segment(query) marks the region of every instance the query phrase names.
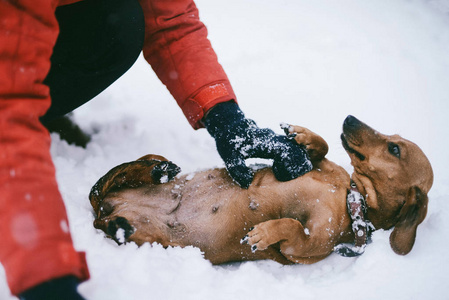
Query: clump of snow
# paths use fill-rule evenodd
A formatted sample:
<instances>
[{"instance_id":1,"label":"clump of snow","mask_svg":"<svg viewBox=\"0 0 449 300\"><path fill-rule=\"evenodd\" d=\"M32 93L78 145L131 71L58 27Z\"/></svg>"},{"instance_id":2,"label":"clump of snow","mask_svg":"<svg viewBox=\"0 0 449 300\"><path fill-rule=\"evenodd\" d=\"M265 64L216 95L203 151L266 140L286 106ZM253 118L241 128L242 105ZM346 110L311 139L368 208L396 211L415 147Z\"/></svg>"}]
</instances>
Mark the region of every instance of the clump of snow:
<instances>
[{"instance_id":1,"label":"clump of snow","mask_svg":"<svg viewBox=\"0 0 449 300\"><path fill-rule=\"evenodd\" d=\"M125 230L123 228L119 228L116 233L115 236L118 242L120 243L124 243L126 239L125 238Z\"/></svg>"},{"instance_id":2,"label":"clump of snow","mask_svg":"<svg viewBox=\"0 0 449 300\"><path fill-rule=\"evenodd\" d=\"M160 179L160 183L166 183L170 180L169 179L168 175L163 175Z\"/></svg>"},{"instance_id":3,"label":"clump of snow","mask_svg":"<svg viewBox=\"0 0 449 300\"><path fill-rule=\"evenodd\" d=\"M137 246L131 243L119 246L91 225L94 219L88 197L92 185L112 167L150 153L163 155L182 167L184 174L223 165L212 140L206 130L193 131L174 101L141 57L129 72L103 93L75 113L75 118L82 128L92 133L92 142L84 149L68 145L54 134L51 151L57 170L57 177L66 206L75 247L86 252L92 278L80 286L80 291L88 300L155 299L345 299L353 295L363 295L363 299L447 299L446 284L449 280L449 263L447 251L449 244L449 158L447 154L449 130L447 119L449 112L449 16L446 9L448 2L431 0L328 1L322 0L274 1L270 0L248 1L236 0L218 1L196 0L201 16L208 29L213 45L234 87L242 110L262 128L268 127L283 135L278 125L281 120L306 127L323 136L331 148L327 157L351 172L350 161L340 144L341 123L349 113L385 134L398 133L419 145L428 156L434 167L435 181L429 196L428 215L418 229L416 242L410 254L403 256L396 255L389 247L390 231L376 230L363 255L357 258L345 258L335 254L316 264L284 266L272 261L261 261L212 266L195 247L163 249L159 244ZM4 273L0 266L0 300L11 300Z\"/></svg>"}]
</instances>

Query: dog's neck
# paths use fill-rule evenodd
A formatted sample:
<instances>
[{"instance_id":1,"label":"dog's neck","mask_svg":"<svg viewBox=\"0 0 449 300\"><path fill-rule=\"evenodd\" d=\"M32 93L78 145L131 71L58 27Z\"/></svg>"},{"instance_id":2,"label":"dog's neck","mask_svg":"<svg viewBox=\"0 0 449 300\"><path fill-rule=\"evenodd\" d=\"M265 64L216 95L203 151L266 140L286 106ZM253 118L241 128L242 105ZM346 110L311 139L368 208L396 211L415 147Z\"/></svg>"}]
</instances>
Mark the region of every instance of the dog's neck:
<instances>
[{"instance_id":1,"label":"dog's neck","mask_svg":"<svg viewBox=\"0 0 449 300\"><path fill-rule=\"evenodd\" d=\"M366 201L367 211L366 216L372 223L376 229L387 229L394 225L390 220L391 216L384 213L387 211L395 211L390 209L385 209L386 202L383 199L383 195L379 195L373 185L373 182L367 177L354 172L351 177L352 182L353 182L362 196L364 196ZM383 209L379 208L382 207Z\"/></svg>"}]
</instances>

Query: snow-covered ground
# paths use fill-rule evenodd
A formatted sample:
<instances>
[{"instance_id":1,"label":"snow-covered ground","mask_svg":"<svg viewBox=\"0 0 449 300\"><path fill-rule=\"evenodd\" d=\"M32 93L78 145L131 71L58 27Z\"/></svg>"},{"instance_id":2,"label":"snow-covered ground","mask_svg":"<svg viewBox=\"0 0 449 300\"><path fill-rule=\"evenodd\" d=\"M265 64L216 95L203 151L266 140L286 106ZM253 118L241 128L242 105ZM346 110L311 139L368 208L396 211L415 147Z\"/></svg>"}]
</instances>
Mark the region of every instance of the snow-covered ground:
<instances>
[{"instance_id":1,"label":"snow-covered ground","mask_svg":"<svg viewBox=\"0 0 449 300\"><path fill-rule=\"evenodd\" d=\"M334 255L314 265L283 266L271 261L248 262L213 267L194 247L164 249L158 245L138 247L133 244L118 246L92 227L93 215L87 196L92 185L110 168L148 153L162 154L182 167L184 173L223 165L206 130L193 131L174 102L142 57L129 72L93 101L75 112L76 121L86 130L93 133L93 139L86 149L69 146L53 134L52 153L57 169L57 176L68 212L74 242L77 249L86 251L92 279L80 286L80 292L89 300L153 299L372 299L448 299L449 256L445 248L449 246L449 154L449 4L447 0L308 1L304 0L197 0L202 19L208 27L213 45L234 86L242 109L262 127L270 127L281 133L278 123L286 122L305 126L322 135L330 145L329 158L351 171L349 160L338 140L345 115L352 114L383 133L400 134L421 146L434 166L435 182L429 196L430 200L427 218L419 228L415 246L408 256L397 256L389 247L389 232L377 231L364 255L358 258L345 258ZM0 267L0 300L11 300L4 273Z\"/></svg>"}]
</instances>

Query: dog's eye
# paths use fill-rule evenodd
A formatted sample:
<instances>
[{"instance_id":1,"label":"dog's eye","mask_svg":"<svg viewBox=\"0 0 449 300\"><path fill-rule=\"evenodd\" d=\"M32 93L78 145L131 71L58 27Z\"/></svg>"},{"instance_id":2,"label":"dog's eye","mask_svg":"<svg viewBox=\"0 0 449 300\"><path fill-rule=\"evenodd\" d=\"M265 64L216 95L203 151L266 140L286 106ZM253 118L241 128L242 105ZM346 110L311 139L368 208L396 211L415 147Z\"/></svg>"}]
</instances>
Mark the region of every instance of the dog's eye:
<instances>
[{"instance_id":1,"label":"dog's eye","mask_svg":"<svg viewBox=\"0 0 449 300\"><path fill-rule=\"evenodd\" d=\"M400 149L399 145L398 145L394 143L390 142L389 144L388 142L388 149L389 153L399 158L400 158Z\"/></svg>"}]
</instances>

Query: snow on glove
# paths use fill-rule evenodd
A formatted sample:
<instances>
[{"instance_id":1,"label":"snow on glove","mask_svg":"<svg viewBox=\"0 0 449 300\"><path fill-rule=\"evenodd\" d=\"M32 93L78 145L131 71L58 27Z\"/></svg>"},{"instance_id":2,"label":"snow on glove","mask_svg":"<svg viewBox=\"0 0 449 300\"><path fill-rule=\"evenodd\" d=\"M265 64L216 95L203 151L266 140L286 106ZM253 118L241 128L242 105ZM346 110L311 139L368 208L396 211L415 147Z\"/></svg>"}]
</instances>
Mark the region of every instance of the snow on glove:
<instances>
[{"instance_id":1,"label":"snow on glove","mask_svg":"<svg viewBox=\"0 0 449 300\"><path fill-rule=\"evenodd\" d=\"M231 177L243 188L248 188L252 181L254 174L249 167L246 166L245 160L249 158L256 158L273 159L273 172L276 178L280 181L287 181L298 177L306 173L312 169L312 165L304 146L298 144L286 136L277 135L271 130L266 128L260 129L254 121L246 118L236 103L232 102L225 102L216 105L209 111L205 118L205 126L211 136L215 139L218 152L222 158Z\"/></svg>"},{"instance_id":2,"label":"snow on glove","mask_svg":"<svg viewBox=\"0 0 449 300\"><path fill-rule=\"evenodd\" d=\"M77 287L79 282L77 278L73 276L66 276L59 278L55 279L45 282L26 291L19 295L19 300L48 300L53 299L76 300L85 300L77 291Z\"/></svg>"}]
</instances>

